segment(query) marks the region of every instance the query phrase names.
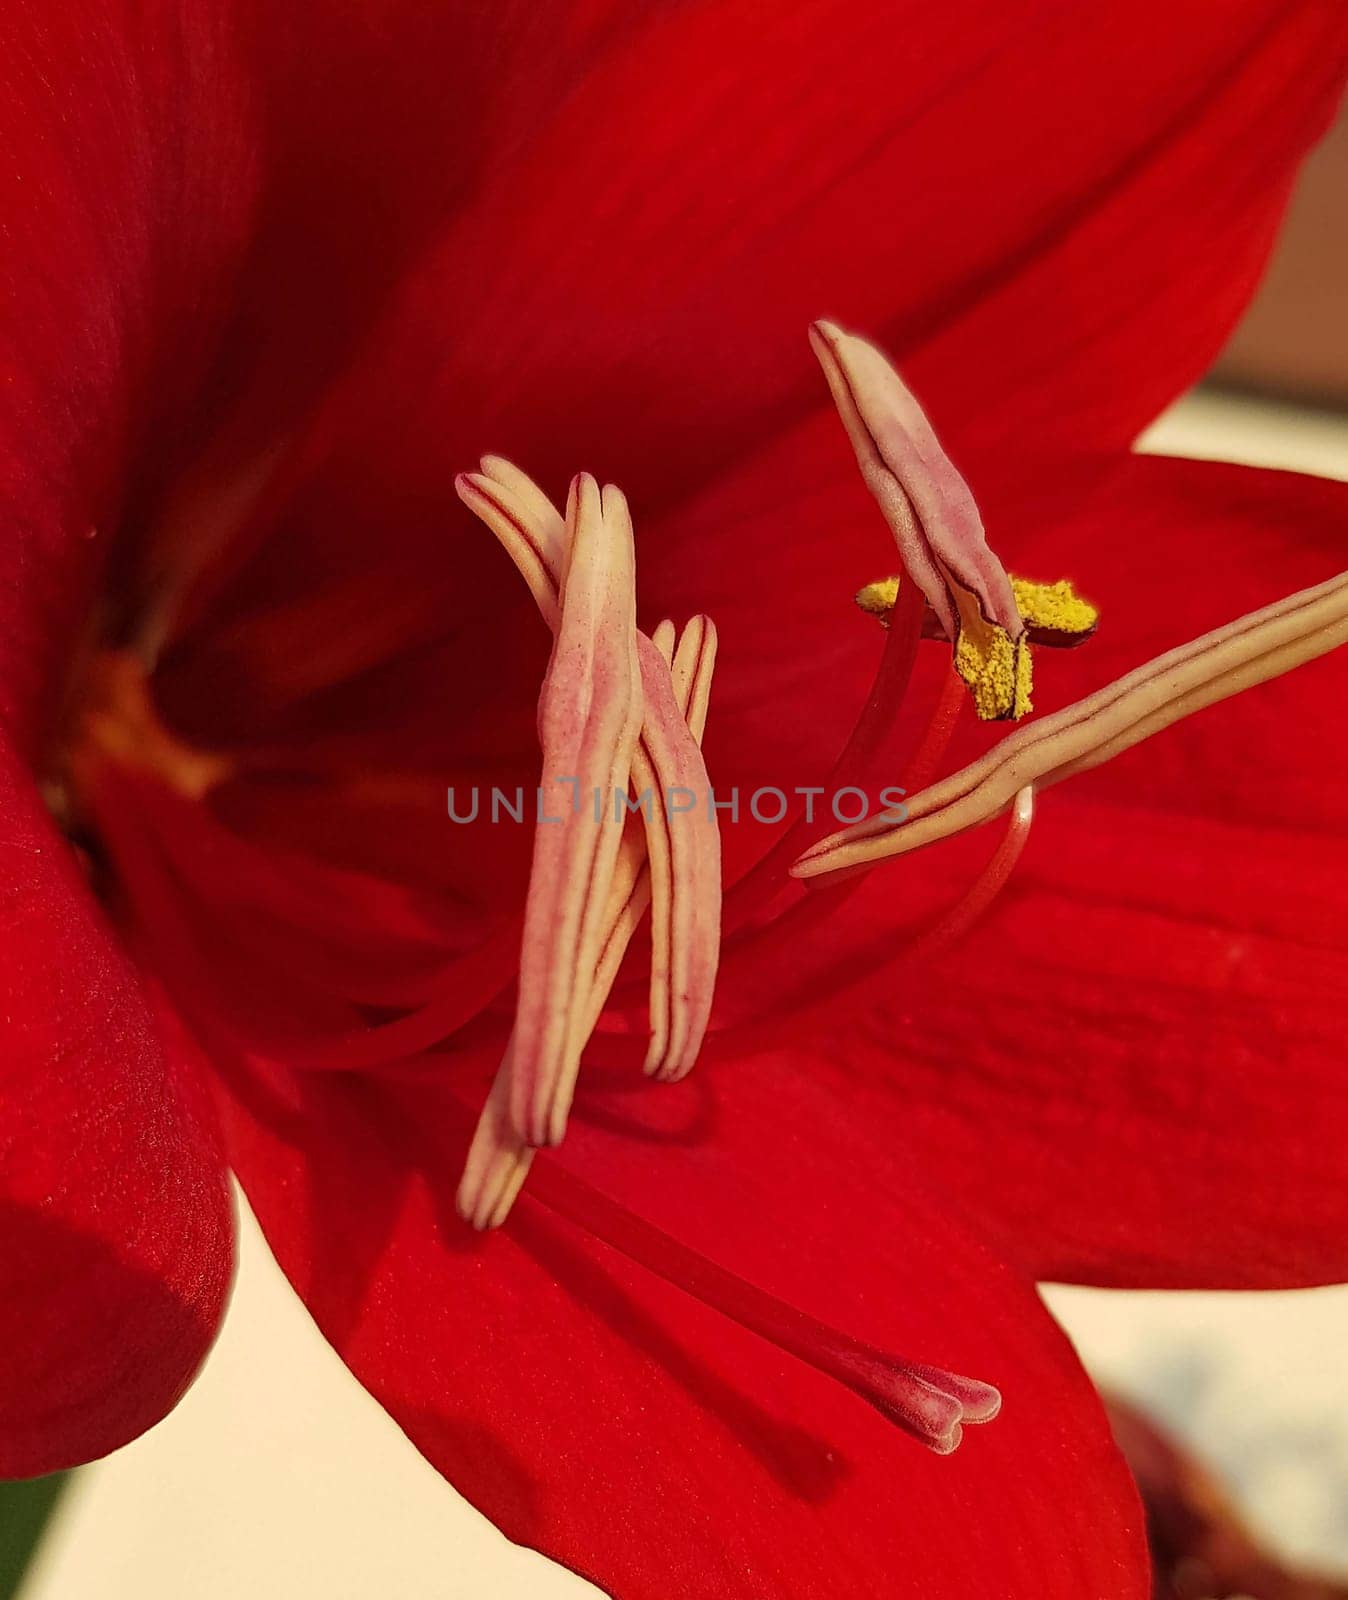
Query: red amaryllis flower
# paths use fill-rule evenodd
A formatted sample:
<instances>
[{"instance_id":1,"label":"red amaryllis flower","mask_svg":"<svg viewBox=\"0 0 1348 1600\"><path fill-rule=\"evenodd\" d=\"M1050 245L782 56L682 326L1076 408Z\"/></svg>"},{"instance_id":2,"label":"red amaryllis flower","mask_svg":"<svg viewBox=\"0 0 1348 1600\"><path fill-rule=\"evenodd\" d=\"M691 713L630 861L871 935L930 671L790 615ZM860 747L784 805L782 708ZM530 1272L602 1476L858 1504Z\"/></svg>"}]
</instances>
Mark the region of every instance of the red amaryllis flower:
<instances>
[{"instance_id":1,"label":"red amaryllis flower","mask_svg":"<svg viewBox=\"0 0 1348 1600\"><path fill-rule=\"evenodd\" d=\"M718 996L697 1068L669 1085L646 1080L648 988L668 1026L650 1064L679 1078L705 1006L710 862L670 835L643 843L655 934L593 1020L597 841L533 848L532 829L451 824L446 786L534 787L541 734L620 782L633 761L697 777L704 630L678 659L662 620L714 617L721 645L703 747L717 790L907 781L927 829L962 795L924 781L947 731L948 650L917 643L922 576L940 629L998 618L954 609L972 525L948 531L892 432L853 433L895 519L907 494L915 520L888 636L854 612L849 595L897 566L803 335L830 314L900 358L1017 574L1076 578L1108 619L1098 641L1040 671L1041 712L1331 571L1344 493L1322 483L1127 457L1135 431L1205 365L1255 277L1297 160L1330 111L1348 42L1342 10L1326 4L1138 5L1121 25L1068 5L601 4L253 9L161 2L10 10L7 43L6 588L0 683L5 719L4 1471L30 1474L114 1448L171 1406L213 1336L230 1269L229 1163L320 1326L423 1450L505 1529L624 1594L1143 1595L1141 1516L1097 1399L1032 1288L1043 1275L1115 1283L1306 1284L1342 1273L1344 1104L1334 1085L1344 918L1337 787L1320 779L1335 658L1264 687L1045 797L1037 832L994 855L978 832L822 890L791 876L810 824L722 826L725 911ZM557 648L501 549L454 494L483 452L503 452L556 495L579 468L623 486L640 527L632 590L621 502L580 487L554 575ZM594 1019L564 1143L535 1160L504 1228L476 1234L455 1201L490 1082L521 1154L562 1131L533 1088L567 1082ZM1296 621L1251 658L1228 637L1183 659L1189 704L1309 649ZM1064 710L1035 783L1108 750ZM1132 729L1172 713L1160 674L1134 681ZM993 1408L1003 1413L949 1460L922 1450ZM946 767L988 743L966 725Z\"/></svg>"}]
</instances>

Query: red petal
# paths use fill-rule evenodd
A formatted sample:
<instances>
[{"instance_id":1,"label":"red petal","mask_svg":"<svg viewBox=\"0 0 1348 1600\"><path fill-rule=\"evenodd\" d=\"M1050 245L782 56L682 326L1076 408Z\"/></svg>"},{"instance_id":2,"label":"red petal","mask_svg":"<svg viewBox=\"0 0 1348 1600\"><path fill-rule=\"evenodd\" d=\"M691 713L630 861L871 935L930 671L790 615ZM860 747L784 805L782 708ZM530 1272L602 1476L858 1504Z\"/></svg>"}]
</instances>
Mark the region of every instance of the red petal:
<instances>
[{"instance_id":1,"label":"red petal","mask_svg":"<svg viewBox=\"0 0 1348 1600\"><path fill-rule=\"evenodd\" d=\"M1348 1277L1348 1133L1341 1060L1348 967L1342 932L1348 924L1348 854L1340 842L1227 823L1046 798L1011 888L970 936L944 960L896 964L885 1010L871 1017L865 1041L843 1032L834 1049L884 1100L897 1138L967 1205L986 1216L1009 1254L1036 1276L1138 1286L1284 1287Z\"/></svg>"},{"instance_id":2,"label":"red petal","mask_svg":"<svg viewBox=\"0 0 1348 1600\"><path fill-rule=\"evenodd\" d=\"M824 399L803 335L815 316L833 315L882 341L910 372L961 466L961 450L1122 445L1205 366L1252 286L1299 158L1328 117L1342 77L1348 22L1323 4L1246 0L1215 10L1146 0L1120 31L1089 8L1007 7L993 19L977 0L942 7L805 0L770 18L756 0L725 0L713 6L660 8L570 65L582 68L563 102L542 91L534 47L493 57L495 103L459 213L427 246L310 445L324 475L293 509L294 526L342 560L371 530L439 552L453 473L488 449L505 451L552 489L582 466L623 485L643 520Z\"/></svg>"},{"instance_id":3,"label":"red petal","mask_svg":"<svg viewBox=\"0 0 1348 1600\"><path fill-rule=\"evenodd\" d=\"M5 750L0 782L4 872L0 893L0 1015L5 1018L0 1063L0 1476L33 1476L98 1456L128 1441L158 1420L181 1396L214 1336L228 1287L232 1248L232 1209L225 1171L184 1057L162 1045L135 975L96 913L70 848L55 834L32 787Z\"/></svg>"},{"instance_id":4,"label":"red petal","mask_svg":"<svg viewBox=\"0 0 1348 1600\"><path fill-rule=\"evenodd\" d=\"M949 1221L942 1198L914 1190L903 1150L875 1144L842 1103L821 1099L807 1074L780 1061L747 1062L672 1087L580 1099L564 1156L571 1168L732 1270L859 1337L999 1383L1005 1410L947 1460L934 1459L839 1385L585 1235L525 1191L508 1226L483 1242L453 1216L452 1192L473 1115L443 1091L447 1061L423 1089L398 1091L326 1077L258 1084L227 1113L233 1158L282 1263L337 1348L434 1462L512 1537L535 1545L623 1597L887 1593L896 1575L922 1596L1140 1596L1147 1590L1136 1509L1085 1376L1029 1289ZM623 1132L598 1132L599 1119L624 1123Z\"/></svg>"},{"instance_id":5,"label":"red petal","mask_svg":"<svg viewBox=\"0 0 1348 1600\"><path fill-rule=\"evenodd\" d=\"M253 153L245 136L231 20L207 3L74 4L10 8L3 25L4 91L0 96L0 213L5 216L7 317L0 378L0 472L6 496L0 612L0 709L7 735L0 753L0 933L3 937L0 1148L4 1242L0 1247L0 1472L28 1476L107 1452L153 1424L180 1396L214 1334L230 1272L232 1220L225 1171L176 1058L158 1039L135 975L97 914L72 854L50 825L23 763L44 741L43 713L59 699L88 592L130 487L130 458L148 435L163 452L137 479L144 490L172 456L183 409L217 332L223 290L241 251Z\"/></svg>"},{"instance_id":6,"label":"red petal","mask_svg":"<svg viewBox=\"0 0 1348 1600\"><path fill-rule=\"evenodd\" d=\"M1076 127L1058 126L1059 151L1079 138L1095 179L1081 206L1062 209L1020 259L1006 258L965 304L915 351L905 370L963 470L977 482L982 464L1058 449L1125 447L1147 422L1207 369L1258 284L1298 163L1335 113L1348 60L1348 16L1310 1L1290 6L1247 6L1219 17L1199 5L1131 11L1128 38L1100 30L1100 12L1076 14L1102 53L1084 72L1074 50L1039 54L1037 84L1053 83L1050 100L1058 107L1066 78L1076 78L1067 100ZM991 178L978 199L1013 205L1024 179L1015 165L999 168L1009 199L997 202ZM989 162L1003 160L999 134L985 127ZM1038 161L1052 171L1054 156L1031 150L1008 159ZM978 203L969 218L972 228L985 226L986 207ZM1142 103L1128 101L1142 83Z\"/></svg>"}]
</instances>

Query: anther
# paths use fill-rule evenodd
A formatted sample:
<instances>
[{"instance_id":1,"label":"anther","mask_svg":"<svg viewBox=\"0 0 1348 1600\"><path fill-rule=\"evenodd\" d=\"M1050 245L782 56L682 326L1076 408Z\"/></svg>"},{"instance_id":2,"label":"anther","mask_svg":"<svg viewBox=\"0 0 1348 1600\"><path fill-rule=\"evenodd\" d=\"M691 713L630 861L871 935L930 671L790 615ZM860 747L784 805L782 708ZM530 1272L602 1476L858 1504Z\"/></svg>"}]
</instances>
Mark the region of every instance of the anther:
<instances>
[{"instance_id":1,"label":"anther","mask_svg":"<svg viewBox=\"0 0 1348 1600\"><path fill-rule=\"evenodd\" d=\"M573 484L566 514L570 546L562 584L560 621L538 708L544 771L576 778L578 799L597 790L606 799L605 813L598 825L579 803L565 810L560 824L538 827L525 914L518 1006L512 1055L510 1113L517 1132L530 1144L556 1144L563 1134L586 1036L583 1025L591 979L601 950L604 914L616 865L621 834L606 809L615 794L626 792L642 716L641 674L636 647L634 551L630 518L622 494L582 474Z\"/></svg>"},{"instance_id":2,"label":"anther","mask_svg":"<svg viewBox=\"0 0 1348 1600\"><path fill-rule=\"evenodd\" d=\"M903 567L925 596L953 650L956 668L971 690L978 715L985 719L1018 718L1030 709L1031 669L1023 625L1008 576L988 545L978 510L966 483L946 455L920 407L885 356L872 344L827 322L817 322L809 333L865 481L892 532Z\"/></svg>"}]
</instances>

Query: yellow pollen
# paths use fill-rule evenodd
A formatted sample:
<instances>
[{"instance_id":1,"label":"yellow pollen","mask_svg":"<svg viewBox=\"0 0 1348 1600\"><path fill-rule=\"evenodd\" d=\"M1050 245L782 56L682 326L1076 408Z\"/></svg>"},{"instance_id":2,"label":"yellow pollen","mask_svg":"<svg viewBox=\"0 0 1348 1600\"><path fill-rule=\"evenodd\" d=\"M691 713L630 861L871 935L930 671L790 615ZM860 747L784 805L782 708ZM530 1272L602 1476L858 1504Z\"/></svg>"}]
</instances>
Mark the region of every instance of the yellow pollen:
<instances>
[{"instance_id":1,"label":"yellow pollen","mask_svg":"<svg viewBox=\"0 0 1348 1600\"><path fill-rule=\"evenodd\" d=\"M878 618L885 627L889 627L889 617L897 601L900 580L897 575L867 583L855 596L855 603L863 611Z\"/></svg>"},{"instance_id":2,"label":"yellow pollen","mask_svg":"<svg viewBox=\"0 0 1348 1600\"><path fill-rule=\"evenodd\" d=\"M1072 639L1083 638L1093 632L1098 622L1098 609L1077 595L1070 582L1064 579L1052 584L1037 583L1012 575L1010 581L1018 609L1031 633L1040 630Z\"/></svg>"},{"instance_id":3,"label":"yellow pollen","mask_svg":"<svg viewBox=\"0 0 1348 1600\"><path fill-rule=\"evenodd\" d=\"M1098 621L1098 609L1080 597L1067 579L1048 585L1012 576L1009 582L1026 631L1014 640L1004 628L985 619L974 596L957 584L950 585L958 616L958 634L954 651L954 667L970 689L977 715L983 720L1016 720L1030 712L1033 672L1030 645L1070 646L1081 643L1093 633ZM857 606L888 629L902 579L896 575L869 582L854 596ZM923 628L926 636L944 637L944 630L929 608Z\"/></svg>"},{"instance_id":4,"label":"yellow pollen","mask_svg":"<svg viewBox=\"0 0 1348 1600\"><path fill-rule=\"evenodd\" d=\"M954 653L954 667L970 690L976 712L980 720L1019 719L1031 710L1032 669L1031 654L1024 635L1014 641L1004 629L983 619L975 603L966 605L962 601L959 605L960 625Z\"/></svg>"}]
</instances>

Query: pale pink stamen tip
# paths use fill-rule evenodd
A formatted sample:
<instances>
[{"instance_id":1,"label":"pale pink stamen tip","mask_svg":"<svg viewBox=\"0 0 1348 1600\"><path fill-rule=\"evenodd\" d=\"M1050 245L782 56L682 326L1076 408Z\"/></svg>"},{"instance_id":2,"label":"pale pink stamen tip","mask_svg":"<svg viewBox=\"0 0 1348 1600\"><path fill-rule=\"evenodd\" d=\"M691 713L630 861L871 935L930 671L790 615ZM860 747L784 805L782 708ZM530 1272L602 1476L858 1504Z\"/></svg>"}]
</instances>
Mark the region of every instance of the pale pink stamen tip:
<instances>
[{"instance_id":1,"label":"pale pink stamen tip","mask_svg":"<svg viewBox=\"0 0 1348 1600\"><path fill-rule=\"evenodd\" d=\"M507 1218L527 1173L529 1153L517 1154L503 1152L489 1166L472 1174L465 1172L457 1190L455 1202L458 1215L478 1232L485 1232L501 1226Z\"/></svg>"},{"instance_id":2,"label":"pale pink stamen tip","mask_svg":"<svg viewBox=\"0 0 1348 1600\"><path fill-rule=\"evenodd\" d=\"M478 1121L455 1199L459 1216L480 1232L500 1226L506 1219L526 1177L532 1160L532 1150L522 1144L510 1123L507 1111L513 1065L513 1039Z\"/></svg>"},{"instance_id":3,"label":"pale pink stamen tip","mask_svg":"<svg viewBox=\"0 0 1348 1600\"><path fill-rule=\"evenodd\" d=\"M903 567L925 597L953 645L968 614L979 613L983 623L999 625L1014 639L1024 630L1009 579L987 543L979 513L966 483L945 453L921 407L883 352L869 341L822 319L811 326L809 337L856 455L862 476L891 529Z\"/></svg>"},{"instance_id":4,"label":"pale pink stamen tip","mask_svg":"<svg viewBox=\"0 0 1348 1600\"><path fill-rule=\"evenodd\" d=\"M456 1195L456 1207L460 1216L479 1232L495 1229L504 1223L522 1187L532 1161L533 1151L520 1143L508 1126L499 1108L490 1103L484 1114L484 1123L490 1118L490 1125L480 1128Z\"/></svg>"},{"instance_id":5,"label":"pale pink stamen tip","mask_svg":"<svg viewBox=\"0 0 1348 1600\"><path fill-rule=\"evenodd\" d=\"M874 1407L937 1454L949 1454L959 1446L964 1426L983 1424L995 1418L1001 1407L1001 1393L991 1385L937 1368L906 1363L878 1364L865 1357L847 1362L860 1381L856 1388Z\"/></svg>"}]
</instances>

